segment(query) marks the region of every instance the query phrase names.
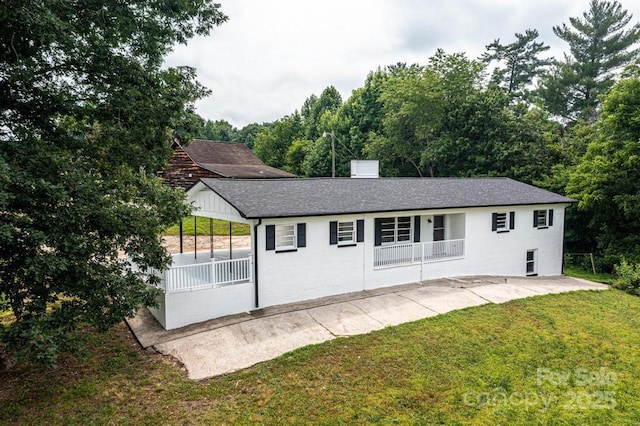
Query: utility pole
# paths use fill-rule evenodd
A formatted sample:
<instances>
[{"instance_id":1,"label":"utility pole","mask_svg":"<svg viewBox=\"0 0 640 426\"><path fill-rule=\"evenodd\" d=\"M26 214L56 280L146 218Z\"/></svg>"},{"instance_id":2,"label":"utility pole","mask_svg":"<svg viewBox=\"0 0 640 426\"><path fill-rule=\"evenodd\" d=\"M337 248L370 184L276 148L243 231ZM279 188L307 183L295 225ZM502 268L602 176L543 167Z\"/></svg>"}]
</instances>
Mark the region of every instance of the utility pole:
<instances>
[{"instance_id":1,"label":"utility pole","mask_svg":"<svg viewBox=\"0 0 640 426\"><path fill-rule=\"evenodd\" d=\"M332 163L331 162L332 169L332 178L335 178L335 135L333 131L331 132L323 132L323 137L330 136L331 136L331 151L332 159L331 157Z\"/></svg>"}]
</instances>

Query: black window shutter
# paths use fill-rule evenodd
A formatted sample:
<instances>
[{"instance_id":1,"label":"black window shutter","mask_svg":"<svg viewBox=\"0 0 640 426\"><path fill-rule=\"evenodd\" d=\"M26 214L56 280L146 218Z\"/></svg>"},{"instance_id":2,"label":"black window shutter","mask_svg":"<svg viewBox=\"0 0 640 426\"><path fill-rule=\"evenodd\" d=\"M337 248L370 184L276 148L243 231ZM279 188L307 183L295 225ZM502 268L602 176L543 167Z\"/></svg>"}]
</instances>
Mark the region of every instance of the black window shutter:
<instances>
[{"instance_id":1,"label":"black window shutter","mask_svg":"<svg viewBox=\"0 0 640 426\"><path fill-rule=\"evenodd\" d=\"M374 221L375 226L374 239L374 245L376 246L380 246L382 237L381 232L381 227L382 219L378 218L377 217Z\"/></svg>"},{"instance_id":2,"label":"black window shutter","mask_svg":"<svg viewBox=\"0 0 640 426\"><path fill-rule=\"evenodd\" d=\"M297 247L306 247L306 223L298 223L297 226Z\"/></svg>"},{"instance_id":3,"label":"black window shutter","mask_svg":"<svg viewBox=\"0 0 640 426\"><path fill-rule=\"evenodd\" d=\"M553 224L553 209L549 209L548 214L548 226L552 226Z\"/></svg>"},{"instance_id":4,"label":"black window shutter","mask_svg":"<svg viewBox=\"0 0 640 426\"><path fill-rule=\"evenodd\" d=\"M265 229L266 231L266 250L275 250L275 225L266 225Z\"/></svg>"},{"instance_id":5,"label":"black window shutter","mask_svg":"<svg viewBox=\"0 0 640 426\"><path fill-rule=\"evenodd\" d=\"M356 236L356 242L364 242L364 220L360 219L362 220L357 220L356 231L357 235Z\"/></svg>"},{"instance_id":6,"label":"black window shutter","mask_svg":"<svg viewBox=\"0 0 640 426\"><path fill-rule=\"evenodd\" d=\"M338 222L336 221L331 221L330 224L330 245L334 245L338 244Z\"/></svg>"},{"instance_id":7,"label":"black window shutter","mask_svg":"<svg viewBox=\"0 0 640 426\"><path fill-rule=\"evenodd\" d=\"M538 210L534 210L533 213L533 225L534 227L538 227Z\"/></svg>"},{"instance_id":8,"label":"black window shutter","mask_svg":"<svg viewBox=\"0 0 640 426\"><path fill-rule=\"evenodd\" d=\"M509 225L509 229L512 230L515 228L515 213L516 212L512 211L510 213Z\"/></svg>"},{"instance_id":9,"label":"black window shutter","mask_svg":"<svg viewBox=\"0 0 640 426\"><path fill-rule=\"evenodd\" d=\"M498 214L496 213L492 213L492 231L497 231L497 222Z\"/></svg>"},{"instance_id":10,"label":"black window shutter","mask_svg":"<svg viewBox=\"0 0 640 426\"><path fill-rule=\"evenodd\" d=\"M414 216L414 243L420 242L420 222L421 216Z\"/></svg>"}]
</instances>

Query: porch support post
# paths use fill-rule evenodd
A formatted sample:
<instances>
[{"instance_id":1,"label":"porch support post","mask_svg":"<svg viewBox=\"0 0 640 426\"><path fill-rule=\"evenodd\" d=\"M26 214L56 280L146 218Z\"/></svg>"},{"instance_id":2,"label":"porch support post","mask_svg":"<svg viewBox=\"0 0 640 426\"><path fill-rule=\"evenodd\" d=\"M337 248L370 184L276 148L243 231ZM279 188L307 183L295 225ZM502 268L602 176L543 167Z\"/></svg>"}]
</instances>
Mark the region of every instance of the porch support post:
<instances>
[{"instance_id":1,"label":"porch support post","mask_svg":"<svg viewBox=\"0 0 640 426\"><path fill-rule=\"evenodd\" d=\"M197 259L197 216L194 216L194 258Z\"/></svg>"},{"instance_id":2,"label":"porch support post","mask_svg":"<svg viewBox=\"0 0 640 426\"><path fill-rule=\"evenodd\" d=\"M183 225L182 218L179 223L179 251L181 255L183 252Z\"/></svg>"},{"instance_id":3,"label":"porch support post","mask_svg":"<svg viewBox=\"0 0 640 426\"><path fill-rule=\"evenodd\" d=\"M233 222L229 221L229 259L233 259L232 254L232 223Z\"/></svg>"},{"instance_id":4,"label":"porch support post","mask_svg":"<svg viewBox=\"0 0 640 426\"><path fill-rule=\"evenodd\" d=\"M262 219L260 217L257 222L254 223L253 230L253 242L251 251L253 255L253 265L254 271L253 276L255 296L255 307L258 308L260 307L259 302L258 274L259 269L258 268L258 226L262 223Z\"/></svg>"},{"instance_id":5,"label":"porch support post","mask_svg":"<svg viewBox=\"0 0 640 426\"><path fill-rule=\"evenodd\" d=\"M214 256L213 234L213 218L210 218L210 257L213 258Z\"/></svg>"}]
</instances>

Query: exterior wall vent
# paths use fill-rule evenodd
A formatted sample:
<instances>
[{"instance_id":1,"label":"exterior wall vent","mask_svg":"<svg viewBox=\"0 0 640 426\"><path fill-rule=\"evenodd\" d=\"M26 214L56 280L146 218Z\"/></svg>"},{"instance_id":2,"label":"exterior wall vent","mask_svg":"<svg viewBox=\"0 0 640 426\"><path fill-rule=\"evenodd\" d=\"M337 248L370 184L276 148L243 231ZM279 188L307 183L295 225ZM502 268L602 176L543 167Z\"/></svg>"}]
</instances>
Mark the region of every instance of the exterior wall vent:
<instances>
[{"instance_id":1,"label":"exterior wall vent","mask_svg":"<svg viewBox=\"0 0 640 426\"><path fill-rule=\"evenodd\" d=\"M379 160L351 160L351 178L379 178Z\"/></svg>"}]
</instances>

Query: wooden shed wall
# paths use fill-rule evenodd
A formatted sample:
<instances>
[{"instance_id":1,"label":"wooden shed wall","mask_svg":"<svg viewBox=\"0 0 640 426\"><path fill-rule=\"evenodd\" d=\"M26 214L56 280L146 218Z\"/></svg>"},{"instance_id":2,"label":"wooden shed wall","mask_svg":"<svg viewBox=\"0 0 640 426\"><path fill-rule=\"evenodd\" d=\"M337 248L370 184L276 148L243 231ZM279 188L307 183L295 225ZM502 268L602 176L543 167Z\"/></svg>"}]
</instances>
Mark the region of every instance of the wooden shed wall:
<instances>
[{"instance_id":1,"label":"wooden shed wall","mask_svg":"<svg viewBox=\"0 0 640 426\"><path fill-rule=\"evenodd\" d=\"M166 185L173 187L180 187L187 190L202 178L219 178L223 176L200 167L191 159L182 147L178 145L174 147L173 153L170 157L168 163L168 168L164 170L162 176Z\"/></svg>"}]
</instances>

